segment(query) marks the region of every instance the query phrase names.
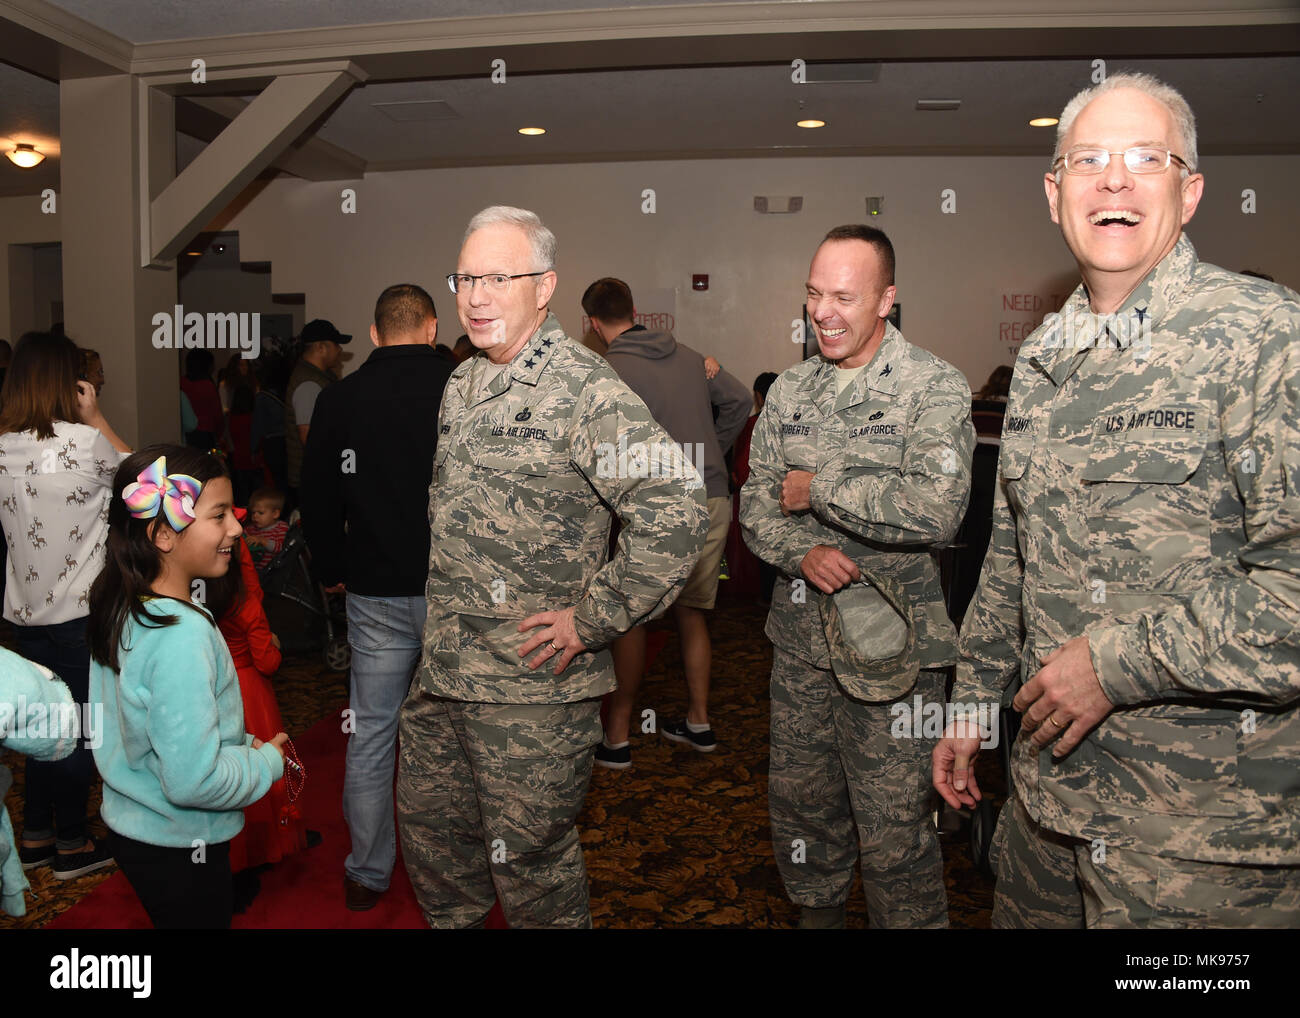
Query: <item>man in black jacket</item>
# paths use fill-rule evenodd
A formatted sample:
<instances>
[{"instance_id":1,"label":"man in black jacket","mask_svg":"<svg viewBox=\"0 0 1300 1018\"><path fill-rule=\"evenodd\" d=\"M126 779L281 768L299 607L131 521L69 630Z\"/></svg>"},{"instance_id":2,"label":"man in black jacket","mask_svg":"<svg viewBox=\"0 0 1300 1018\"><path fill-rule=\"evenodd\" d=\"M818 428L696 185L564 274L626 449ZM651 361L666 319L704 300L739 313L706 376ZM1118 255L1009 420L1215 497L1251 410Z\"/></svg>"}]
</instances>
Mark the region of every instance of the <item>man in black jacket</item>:
<instances>
[{"instance_id":1,"label":"man in black jacket","mask_svg":"<svg viewBox=\"0 0 1300 1018\"><path fill-rule=\"evenodd\" d=\"M388 886L395 861L393 790L398 714L421 654L430 538L427 510L441 396L454 366L435 353L437 325L434 301L420 286L401 284L387 288L379 297L370 334L376 349L358 370L319 394L304 456L301 491L304 530L317 578L332 591L347 589L348 638L352 649L351 693L343 811L351 833L352 850L345 862L345 896L350 910L371 909Z\"/></svg>"}]
</instances>

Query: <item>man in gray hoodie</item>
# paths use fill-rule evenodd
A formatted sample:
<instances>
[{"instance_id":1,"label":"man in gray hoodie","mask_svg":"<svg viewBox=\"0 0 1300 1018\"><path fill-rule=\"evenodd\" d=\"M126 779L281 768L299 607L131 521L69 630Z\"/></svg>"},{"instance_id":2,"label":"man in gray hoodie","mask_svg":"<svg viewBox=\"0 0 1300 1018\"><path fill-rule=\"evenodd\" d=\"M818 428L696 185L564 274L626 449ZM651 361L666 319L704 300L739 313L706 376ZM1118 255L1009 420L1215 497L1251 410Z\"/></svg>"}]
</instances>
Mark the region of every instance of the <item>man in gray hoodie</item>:
<instances>
[{"instance_id":1,"label":"man in gray hoodie","mask_svg":"<svg viewBox=\"0 0 1300 1018\"><path fill-rule=\"evenodd\" d=\"M609 346L605 357L626 384L645 402L654 418L681 448L681 455L666 457L653 450L620 450L616 469L664 469L687 460L701 473L706 488L710 523L705 548L672 609L679 631L689 699L687 718L660 726L663 736L709 753L717 744L709 722L707 709L711 666L711 645L705 614L715 603L721 561L731 517L729 485L724 456L744 426L752 409L752 392L725 370L707 378L703 356L665 332L651 331L636 323L632 294L627 284L613 277L594 281L584 294L581 302L594 330ZM637 627L615 642L613 650L617 689L612 695L604 740L597 748L596 763L615 770L630 766L629 727L644 669L646 641L645 628Z\"/></svg>"}]
</instances>

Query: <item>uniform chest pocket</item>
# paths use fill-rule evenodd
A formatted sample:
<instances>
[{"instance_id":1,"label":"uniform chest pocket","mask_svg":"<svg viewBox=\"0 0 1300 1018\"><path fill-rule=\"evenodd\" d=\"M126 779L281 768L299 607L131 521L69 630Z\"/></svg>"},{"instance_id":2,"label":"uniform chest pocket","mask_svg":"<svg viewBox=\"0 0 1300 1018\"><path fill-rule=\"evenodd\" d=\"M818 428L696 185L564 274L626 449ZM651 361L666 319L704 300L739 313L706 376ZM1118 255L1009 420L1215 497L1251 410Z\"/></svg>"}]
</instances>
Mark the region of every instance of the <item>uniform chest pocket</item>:
<instances>
[{"instance_id":1,"label":"uniform chest pocket","mask_svg":"<svg viewBox=\"0 0 1300 1018\"><path fill-rule=\"evenodd\" d=\"M476 466L492 472L544 477L550 473L550 461L554 443L548 440L505 436L491 436L472 441L470 454Z\"/></svg>"},{"instance_id":2,"label":"uniform chest pocket","mask_svg":"<svg viewBox=\"0 0 1300 1018\"><path fill-rule=\"evenodd\" d=\"M787 469L803 469L815 472L820 464L818 449L819 435L822 423L816 412L810 410L796 409L781 416L779 424L784 461Z\"/></svg>"},{"instance_id":3,"label":"uniform chest pocket","mask_svg":"<svg viewBox=\"0 0 1300 1018\"><path fill-rule=\"evenodd\" d=\"M1026 476L1033 452L1033 442L1032 435L1024 435L1006 436L1002 438L998 462L998 477L1000 482L1004 484L1009 504L1019 512L1025 509L1029 501L1026 491Z\"/></svg>"},{"instance_id":4,"label":"uniform chest pocket","mask_svg":"<svg viewBox=\"0 0 1300 1018\"><path fill-rule=\"evenodd\" d=\"M851 472L865 472L887 470L897 471L901 466L903 454L903 446L900 438L884 439L857 437L850 437L845 450L845 467Z\"/></svg>"},{"instance_id":5,"label":"uniform chest pocket","mask_svg":"<svg viewBox=\"0 0 1300 1018\"><path fill-rule=\"evenodd\" d=\"M1175 590L1196 581L1196 573L1210 556L1209 535L1210 507L1204 464L1207 438L1204 432L1192 431L1175 435L1096 437L1080 475L1086 486L1091 550L1101 576L1126 584L1138 584L1149 590Z\"/></svg>"}]
</instances>

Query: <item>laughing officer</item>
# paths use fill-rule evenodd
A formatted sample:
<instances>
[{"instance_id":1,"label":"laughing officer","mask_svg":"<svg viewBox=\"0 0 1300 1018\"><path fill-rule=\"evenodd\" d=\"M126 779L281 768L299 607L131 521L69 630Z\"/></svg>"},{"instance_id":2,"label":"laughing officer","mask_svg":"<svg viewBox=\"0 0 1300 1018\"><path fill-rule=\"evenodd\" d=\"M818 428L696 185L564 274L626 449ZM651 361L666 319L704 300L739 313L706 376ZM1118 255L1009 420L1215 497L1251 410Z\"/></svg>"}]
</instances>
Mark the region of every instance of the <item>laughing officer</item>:
<instances>
[{"instance_id":1,"label":"laughing officer","mask_svg":"<svg viewBox=\"0 0 1300 1018\"><path fill-rule=\"evenodd\" d=\"M746 543L757 556L783 570L789 582L776 584L766 631L773 644L770 805L775 854L788 896L801 907L801 927L844 926L845 905L858 855L872 927L947 926L947 910L939 846L929 809L928 761L931 741L890 735L899 701L943 702L946 666L955 660L955 632L945 613L933 548L954 536L967 504L974 437L968 384L955 368L908 343L886 318L894 302L894 251L885 233L864 225L832 229L814 255L807 284L807 310L816 328L822 354L785 371L773 384L754 431L741 514Z\"/></svg>"},{"instance_id":2,"label":"laughing officer","mask_svg":"<svg viewBox=\"0 0 1300 1018\"><path fill-rule=\"evenodd\" d=\"M493 206L472 218L451 284L464 328L478 352L455 370L444 394L430 495L431 545L423 660L400 722L398 810L406 868L428 923L436 928L480 925L497 899L510 926L590 926L586 872L576 826L600 738L599 697L615 688L609 645L616 636L662 613L678 595L702 548L708 523L700 474L680 455L652 471L628 469L618 446L667 449L672 441L605 361L567 337L547 308L556 285L554 237L533 212ZM611 508L621 521L617 552L607 563Z\"/></svg>"},{"instance_id":3,"label":"laughing officer","mask_svg":"<svg viewBox=\"0 0 1300 1018\"><path fill-rule=\"evenodd\" d=\"M1148 76L1124 74L1074 97L1061 115L1055 157L1045 180L1049 208L1080 268L1082 283L1061 312L1026 340L1015 368L1002 440L992 542L964 627L954 700L996 703L1012 694L1025 726L1013 749L1013 797L1002 810L993 845L998 879L992 923L999 927L1294 926L1300 919L1300 496L1300 306L1294 292L1201 263L1183 230L1202 196L1193 115L1181 94ZM968 765L979 744L952 731L935 749L933 781L951 804L971 805L981 795Z\"/></svg>"}]
</instances>

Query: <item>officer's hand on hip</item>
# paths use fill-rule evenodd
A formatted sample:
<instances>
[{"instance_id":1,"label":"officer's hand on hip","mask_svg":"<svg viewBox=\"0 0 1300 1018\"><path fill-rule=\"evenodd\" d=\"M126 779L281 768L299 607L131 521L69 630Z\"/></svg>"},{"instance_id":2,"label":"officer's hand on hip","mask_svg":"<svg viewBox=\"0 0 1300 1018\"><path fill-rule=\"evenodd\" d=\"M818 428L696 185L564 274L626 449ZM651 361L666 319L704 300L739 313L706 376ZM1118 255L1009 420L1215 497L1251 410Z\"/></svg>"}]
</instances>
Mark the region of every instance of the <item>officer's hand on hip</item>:
<instances>
[{"instance_id":1,"label":"officer's hand on hip","mask_svg":"<svg viewBox=\"0 0 1300 1018\"><path fill-rule=\"evenodd\" d=\"M860 579L860 571L853 561L839 549L826 545L817 545L806 554L800 565L801 571L806 578L823 592L828 594L833 593L845 586Z\"/></svg>"},{"instance_id":2,"label":"officer's hand on hip","mask_svg":"<svg viewBox=\"0 0 1300 1018\"><path fill-rule=\"evenodd\" d=\"M952 721L932 752L932 785L952 808L973 807L982 797L976 781L972 763L983 741L975 723L958 718Z\"/></svg>"},{"instance_id":3,"label":"officer's hand on hip","mask_svg":"<svg viewBox=\"0 0 1300 1018\"><path fill-rule=\"evenodd\" d=\"M554 674L560 675L576 655L588 650L578 636L574 622L576 606L559 611L549 611L536 614L520 623L518 629L523 632L538 626L546 627L535 632L524 645L519 648L518 654L525 659L535 648L542 647L542 652L527 664L533 670L552 658L555 662Z\"/></svg>"},{"instance_id":4,"label":"officer's hand on hip","mask_svg":"<svg viewBox=\"0 0 1300 1018\"><path fill-rule=\"evenodd\" d=\"M1073 638L1051 653L1040 658L1042 667L1018 693L1013 701L1013 707L1023 713L1022 728L1032 733L1032 739L1040 748L1060 736L1052 754L1058 758L1067 755L1114 707L1103 691L1092 664L1087 636Z\"/></svg>"},{"instance_id":5,"label":"officer's hand on hip","mask_svg":"<svg viewBox=\"0 0 1300 1018\"><path fill-rule=\"evenodd\" d=\"M814 474L810 472L796 469L788 472L782 483L780 502L780 507L784 515L799 511L810 509L810 487Z\"/></svg>"}]
</instances>

